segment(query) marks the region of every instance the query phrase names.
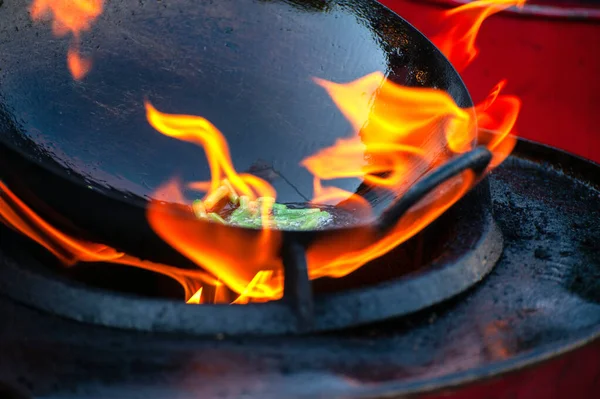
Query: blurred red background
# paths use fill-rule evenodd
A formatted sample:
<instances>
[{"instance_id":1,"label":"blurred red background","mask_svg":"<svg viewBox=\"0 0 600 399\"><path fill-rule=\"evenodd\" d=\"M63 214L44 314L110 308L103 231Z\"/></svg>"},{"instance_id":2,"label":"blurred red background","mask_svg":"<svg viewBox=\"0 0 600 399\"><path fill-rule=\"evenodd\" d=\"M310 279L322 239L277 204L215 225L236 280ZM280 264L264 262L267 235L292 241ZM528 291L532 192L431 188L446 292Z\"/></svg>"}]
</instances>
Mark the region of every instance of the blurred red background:
<instances>
[{"instance_id":1,"label":"blurred red background","mask_svg":"<svg viewBox=\"0 0 600 399\"><path fill-rule=\"evenodd\" d=\"M482 100L499 80L505 78L509 81L503 93L519 95L524 103L515 129L519 136L561 148L600 163L600 56L600 0L538 0L536 4L553 3L562 7L530 8L527 15L504 12L495 15L484 22L476 42L480 51L478 57L462 74L475 102ZM446 0L379 0L403 17L429 37L436 33L436 23L444 10L456 5L460 1Z\"/></svg>"},{"instance_id":2,"label":"blurred red background","mask_svg":"<svg viewBox=\"0 0 600 399\"><path fill-rule=\"evenodd\" d=\"M551 7L534 7L526 10L526 15L504 12L493 16L484 22L476 43L481 53L462 75L476 103L482 100L499 80L507 78L508 84L502 93L518 95L524 101L516 129L519 136L561 148L600 163L600 44L600 0L529 0L527 3ZM531 399L596 398L600 389L600 342L596 341L578 350L539 365L495 378L423 396L423 399L498 399L502 398ZM436 24L443 11L467 0L380 0L431 38L436 32Z\"/></svg>"}]
</instances>

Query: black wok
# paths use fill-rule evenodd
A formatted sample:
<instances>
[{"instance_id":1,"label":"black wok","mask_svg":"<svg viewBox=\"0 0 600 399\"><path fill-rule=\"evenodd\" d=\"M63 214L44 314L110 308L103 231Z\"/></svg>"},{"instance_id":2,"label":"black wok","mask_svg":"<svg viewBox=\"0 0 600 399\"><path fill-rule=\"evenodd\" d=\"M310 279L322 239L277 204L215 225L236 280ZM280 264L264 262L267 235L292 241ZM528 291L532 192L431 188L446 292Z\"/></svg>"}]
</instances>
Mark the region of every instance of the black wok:
<instances>
[{"instance_id":1,"label":"black wok","mask_svg":"<svg viewBox=\"0 0 600 399\"><path fill-rule=\"evenodd\" d=\"M383 71L390 80L408 86L434 87L447 91L461 108L473 107L463 81L442 54L414 27L375 1L347 0L278 1L243 0L146 2L110 1L83 41L80 49L94 60L91 72L80 82L73 80L65 66L68 38L54 38L48 23L32 23L27 11L28 1L6 0L0 8L0 178L27 203L49 221L67 232L114 246L138 256L184 264L150 229L145 214L147 200L155 189L175 174L185 181L209 180L209 170L203 153L198 147L160 135L146 122L143 101L148 98L160 111L203 116L220 129L227 139L237 171L254 171L263 167L273 172L279 202L304 202L312 196L312 176L299 164L303 158L351 134L351 127L324 90L312 82L312 76L338 82L348 82L375 71ZM374 200L382 211L379 224L385 228L434 185L468 167L482 170L490 159L486 150L469 153L416 188L400 202L398 193L379 193ZM350 191L365 191L360 182L345 182L343 188ZM312 235L301 233L303 245L308 245ZM442 144L433 151L446 151Z\"/></svg>"}]
</instances>

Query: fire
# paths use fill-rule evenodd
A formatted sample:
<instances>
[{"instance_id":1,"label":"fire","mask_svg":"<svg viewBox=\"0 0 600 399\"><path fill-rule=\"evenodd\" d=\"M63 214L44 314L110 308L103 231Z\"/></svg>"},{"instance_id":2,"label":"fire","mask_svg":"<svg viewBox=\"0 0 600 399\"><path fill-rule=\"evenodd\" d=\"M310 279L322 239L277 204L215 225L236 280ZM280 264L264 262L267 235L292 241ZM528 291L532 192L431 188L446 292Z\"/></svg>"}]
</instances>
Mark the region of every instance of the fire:
<instances>
[{"instance_id":1,"label":"fire","mask_svg":"<svg viewBox=\"0 0 600 399\"><path fill-rule=\"evenodd\" d=\"M82 57L79 52L78 43L82 32L90 30L93 22L102 12L104 0L34 0L30 9L31 17L34 21L38 21L50 14L53 18L52 25L53 33L58 37L63 37L70 33L74 36L68 52L67 61L69 69L74 79L79 80L83 78L89 71L91 67L91 61Z\"/></svg>"},{"instance_id":2,"label":"fire","mask_svg":"<svg viewBox=\"0 0 600 399\"><path fill-rule=\"evenodd\" d=\"M147 212L149 223L161 238L201 267L216 276L229 288L245 298L254 298L258 300L281 298L283 290L283 276L279 252L281 237L278 232L266 228L258 231L249 231L242 229L225 228L208 222L195 219L189 207L186 212L175 212L173 203L152 201ZM221 187L222 180L227 179L235 191L254 199L260 197L276 198L276 192L266 181L249 174L238 174L235 170L230 157L227 143L221 132L205 118L186 115L172 115L160 112L146 101L147 119L152 126L162 134L198 145L204 149L211 172L211 182L195 182L188 184L188 188L207 191L204 200ZM176 181L171 181L156 191L153 197L175 199L179 203L184 202L181 184ZM263 203L263 223L268 223L270 209ZM238 303L245 301L238 298Z\"/></svg>"},{"instance_id":3,"label":"fire","mask_svg":"<svg viewBox=\"0 0 600 399\"><path fill-rule=\"evenodd\" d=\"M148 221L157 234L174 248L216 277L220 282L236 293L250 298L263 299L277 299L282 296L283 286L283 275L279 252L281 237L279 232L267 229L255 230L230 227L195 219L191 208L172 203L153 200L147 210ZM181 184L176 181L171 181L159 188L154 196L158 198L182 198ZM269 271L268 278L255 276L264 276ZM252 286L249 284L257 279Z\"/></svg>"},{"instance_id":4,"label":"fire","mask_svg":"<svg viewBox=\"0 0 600 399\"><path fill-rule=\"evenodd\" d=\"M475 107L479 129L478 142L486 146L492 151L493 157L490 167L494 168L504 161L512 151L516 142L514 127L521 108L521 101L517 96L505 95L500 95L501 90L505 87L506 81L500 81L491 92L486 100Z\"/></svg>"},{"instance_id":5,"label":"fire","mask_svg":"<svg viewBox=\"0 0 600 399\"><path fill-rule=\"evenodd\" d=\"M320 80L316 80L330 95L339 108L355 127L356 133L354 137L340 140L332 147L326 148L301 162L315 177L315 192L323 192L322 180L329 180L354 177L373 185L397 190L408 187L422 175L423 169L445 162L452 153L461 153L472 149L475 141L488 140L488 135L477 136L475 126L498 133L489 147L494 153L494 165L499 164L510 152L510 144L506 140L514 144L514 139L506 138L514 127L520 108L520 100L514 96L499 95L507 82L501 81L491 92L487 99L475 107L475 112L458 107L448 93L440 90L404 87L387 80L382 73L376 72L349 83L341 84ZM352 194L336 190L337 197L329 194L328 201L339 201ZM450 150L450 154L443 152L446 148Z\"/></svg>"},{"instance_id":6,"label":"fire","mask_svg":"<svg viewBox=\"0 0 600 399\"><path fill-rule=\"evenodd\" d=\"M385 254L412 237L436 219L461 198L475 184L475 177L472 172L466 171L437 189L434 194L428 196L401 218L394 228L382 238L375 229L359 232L349 232L343 235L327 237L317 242L309 248L307 253L309 272L309 278L314 279L327 276L337 278L345 276L371 261Z\"/></svg>"},{"instance_id":7,"label":"fire","mask_svg":"<svg viewBox=\"0 0 600 399\"><path fill-rule=\"evenodd\" d=\"M478 50L475 44L477 35L485 19L501 11L514 6L521 7L525 4L526 0L480 0L470 2L464 5L454 8L443 13L443 27L440 34L433 37L432 41L445 55L459 72L463 71L474 59L478 55Z\"/></svg>"},{"instance_id":8,"label":"fire","mask_svg":"<svg viewBox=\"0 0 600 399\"><path fill-rule=\"evenodd\" d=\"M201 287L185 302L188 304L201 304L203 303L203 299L202 295L203 291L203 287Z\"/></svg>"},{"instance_id":9,"label":"fire","mask_svg":"<svg viewBox=\"0 0 600 399\"><path fill-rule=\"evenodd\" d=\"M489 97L472 112L459 108L446 91L404 87L387 80L381 73L373 73L350 83L340 84L321 80L317 81L328 93L357 130L353 138L340 140L332 147L324 149L303 161L303 165L315 176L316 191L322 190L322 180L356 177L375 186L390 188L398 192L404 192L428 169L447 162L454 154L474 149L475 142L486 145L493 153L493 166L498 165L507 157L515 143L514 136L509 136L520 110L520 101L517 97L500 95L504 82L493 89ZM359 238L354 231L352 236L326 239L316 243L308 251L310 277L317 278L325 276L342 277L396 247L423 229L463 196L476 181L472 173L466 172L439 189L419 206L414 208L384 237L380 238L375 231L366 232ZM352 194L337 189L338 201ZM475 127L478 123L485 128L479 135L475 133Z\"/></svg>"},{"instance_id":10,"label":"fire","mask_svg":"<svg viewBox=\"0 0 600 399\"><path fill-rule=\"evenodd\" d=\"M82 57L75 49L72 48L68 50L67 57L67 64L70 71L74 79L79 80L83 79L91 69L91 61Z\"/></svg>"},{"instance_id":11,"label":"fire","mask_svg":"<svg viewBox=\"0 0 600 399\"><path fill-rule=\"evenodd\" d=\"M321 184L320 180L354 177L359 178L370 184L397 190L409 186L424 173L443 151L446 143L440 126L450 120L455 124L455 130L462 133L452 136L447 144L452 148L466 147L473 143L475 127L471 111L459 108L447 93L440 90L404 87L388 81L381 72L376 72L352 82L340 84L318 79L314 80L327 91L341 111L353 125L356 133L354 137L340 140L333 146L303 160L302 164L318 179L317 184Z\"/></svg>"},{"instance_id":12,"label":"fire","mask_svg":"<svg viewBox=\"0 0 600 399\"><path fill-rule=\"evenodd\" d=\"M80 262L94 262L111 263L140 268L162 274L175 280L183 287L187 304L216 303L229 303L244 304L252 300L277 299L281 297L282 291L281 285L282 281L281 272L277 277L273 270L259 270L254 276L248 277L249 283L240 288L240 295L231 299L224 283L210 274L199 269L195 270L188 270L143 260L118 251L106 245L90 242L75 238L60 231L44 220L10 190L6 184L0 181L0 222L13 229L25 235L45 248L67 266L73 266ZM213 295L208 299L204 292L206 287L210 287ZM257 244L251 241L248 246L238 248L242 252ZM256 251L258 261L262 263L261 254ZM246 238L240 237L241 243ZM158 201L155 206L160 207ZM153 215L160 215L158 211Z\"/></svg>"},{"instance_id":13,"label":"fire","mask_svg":"<svg viewBox=\"0 0 600 399\"><path fill-rule=\"evenodd\" d=\"M159 112L150 103L146 101L147 120L153 127L164 135L196 144L205 149L211 172L211 180L208 191L214 191L218 189L223 179L227 178L238 192L253 199L262 196L276 197L275 190L265 181L249 174L237 174L231 160L226 140L219 130L208 121L201 117L182 115L171 115ZM206 185L197 183L191 185L199 188L206 187Z\"/></svg>"},{"instance_id":14,"label":"fire","mask_svg":"<svg viewBox=\"0 0 600 399\"><path fill-rule=\"evenodd\" d=\"M268 197L275 199L277 194L271 185L258 177L236 171L224 136L217 127L201 116L163 113L147 101L145 105L147 122L163 135L197 145L204 150L211 174L210 181L182 182L174 178L157 189L147 209L147 219L154 231L167 243L198 265L199 270L185 270L141 260L107 246L77 239L61 232L43 220L0 181L0 221L42 245L67 265L83 262L105 262L137 267L161 273L178 281L184 287L186 302L190 304L221 303L242 304L280 299L283 295L282 232L269 227L270 203L261 202L263 228L254 230L223 225L196 218L195 214L205 214L205 208L234 193L253 199ZM313 80L326 91L354 129L348 136L304 159L300 164L315 176L312 203L352 207L373 219L371 205L362 197L334 186L329 181L342 178L354 178L372 187L402 194L427 172L447 162L456 155L473 149L476 144L486 146L494 154L490 169L501 163L510 153L516 141L512 135L521 104L518 97L501 94L507 82L502 81L492 89L487 99L472 109L460 108L448 93L436 89L405 87L388 80L381 72L375 72L350 82L333 82L318 78ZM309 278L342 277L390 251L422 230L461 198L478 180L472 171L466 171L440 186L414 206L384 235L372 228L348 231L337 235L324 235L307 249ZM525 0L480 0L445 12L448 28L433 40L459 71L463 69L477 56L475 40L482 23L489 16L508 7L523 4ZM74 40L68 53L68 64L74 79L82 79L92 64L79 55L77 44L81 32L88 30L103 8L103 0L36 0L31 7L32 19L37 20L47 13L53 13L53 30L57 37L72 33ZM200 191L204 195L202 204L190 204L183 193L189 190Z\"/></svg>"},{"instance_id":15,"label":"fire","mask_svg":"<svg viewBox=\"0 0 600 399\"><path fill-rule=\"evenodd\" d=\"M507 156L515 142L509 135L518 114L520 103L516 98L500 95L502 84L494 88L489 98L476 108L477 113L459 108L445 91L404 87L386 80L381 73L374 73L353 82L342 84L317 80L328 92L341 110L358 130L353 137L339 140L333 147L326 148L301 162L315 177L315 204L326 198L331 204L358 197L337 187L322 187L322 180L353 177L375 186L401 192L406 190L429 169L447 162L453 155L474 148L475 139L486 140L497 165ZM283 290L282 267L279 252L281 237L278 231L266 229L255 231L220 226L194 219L191 210L175 212L173 203L153 201L148 210L148 219L152 227L164 240L240 295L234 303L281 298ZM391 250L416 234L438 217L463 196L477 182L472 172L465 172L441 187L415 207L383 238L373 229L334 238L323 238L308 249L309 278L314 279L324 277L342 277ZM160 113L150 103L146 103L148 121L162 134L197 144L204 149L211 171L211 182L191 183L187 186L210 191L228 177L236 189L255 197L264 195L275 196L274 190L268 183L250 175L237 174L230 159L227 144L221 132L203 117ZM156 192L154 197L171 199L178 203L185 202L180 182L171 181ZM474 128L480 120L488 130L478 138Z\"/></svg>"},{"instance_id":16,"label":"fire","mask_svg":"<svg viewBox=\"0 0 600 399\"><path fill-rule=\"evenodd\" d=\"M54 34L60 37L70 33L76 36L80 34L80 32L89 30L94 19L102 13L104 0L34 0L30 10L33 19L37 20L43 17L47 13L52 13L54 18L52 25Z\"/></svg>"},{"instance_id":17,"label":"fire","mask_svg":"<svg viewBox=\"0 0 600 399\"><path fill-rule=\"evenodd\" d=\"M140 268L163 274L179 282L184 289L186 298L190 298L203 284L219 285L221 283L209 274L199 270L186 270L152 262L144 261L116 250L105 245L89 242L75 238L63 233L45 221L9 189L6 184L0 181L0 220L9 227L24 234L48 250L67 266L72 266L79 262L101 262L118 264Z\"/></svg>"}]
</instances>

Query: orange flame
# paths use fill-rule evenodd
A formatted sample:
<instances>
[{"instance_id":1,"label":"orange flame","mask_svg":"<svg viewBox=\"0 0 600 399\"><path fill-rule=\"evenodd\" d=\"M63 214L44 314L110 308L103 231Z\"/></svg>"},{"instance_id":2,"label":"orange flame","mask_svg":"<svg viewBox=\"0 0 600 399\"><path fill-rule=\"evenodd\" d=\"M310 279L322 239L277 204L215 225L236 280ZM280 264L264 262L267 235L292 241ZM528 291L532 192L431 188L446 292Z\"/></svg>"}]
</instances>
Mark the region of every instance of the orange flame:
<instances>
[{"instance_id":1,"label":"orange flame","mask_svg":"<svg viewBox=\"0 0 600 399\"><path fill-rule=\"evenodd\" d=\"M333 203L359 197L336 187L323 187L320 181L350 177L359 178L371 185L401 192L407 189L428 170L449 160L453 155L473 148L477 137L475 126L479 120L495 133L485 134L497 165L507 156L514 142L507 138L517 116L520 104L517 99L499 94L503 84L496 86L487 100L475 109L480 113L458 107L448 93L440 90L402 87L387 80L379 73L373 73L353 82L342 84L318 80L355 127L359 129L354 137L339 140L334 146L322 150L301 162L315 177L315 202L325 199ZM283 288L282 267L279 255L281 237L279 232L267 229L256 231L226 227L194 219L190 209L154 200L148 210L148 219L152 227L165 241L213 275L240 296L234 303L281 298ZM387 235L381 237L373 230L351 231L345 236L325 237L308 248L309 278L314 279L324 277L342 277L389 251L416 234L438 217L463 196L477 182L472 172L465 172L440 187L407 213ZM274 189L262 180L235 172L224 137L219 130L202 117L161 113L146 103L148 121L163 134L198 144L204 148L212 174L211 182L192 183L187 186L211 191L226 176L237 189L254 196L274 195ZM172 181L156 192L155 197L184 202L179 182ZM368 207L363 198L361 205Z\"/></svg>"},{"instance_id":2,"label":"orange flame","mask_svg":"<svg viewBox=\"0 0 600 399\"><path fill-rule=\"evenodd\" d=\"M190 209L184 209L172 203L153 201L148 208L147 216L150 224L161 238L201 267L216 276L229 288L244 298L263 299L279 299L282 295L283 286L281 262L279 258L280 234L273 230L266 228L258 231L231 228L195 219ZM190 183L188 187L204 190L208 187L208 195L219 188L225 177L236 191L253 199L260 197L276 197L276 192L267 182L253 175L236 173L230 158L227 142L219 130L204 118L196 116L164 114L160 112L147 102L146 109L148 122L162 134L199 145L205 150L211 173L211 184L203 182ZM177 202L184 202L180 184L174 180L157 190L154 194L155 198L177 199ZM262 222L267 228L270 212L269 204L264 203L262 210ZM242 303L247 299L238 299L237 303ZM225 252L223 243L227 243Z\"/></svg>"},{"instance_id":3,"label":"orange flame","mask_svg":"<svg viewBox=\"0 0 600 399\"><path fill-rule=\"evenodd\" d=\"M118 251L106 245L94 243L75 238L60 231L43 219L9 189L7 185L0 181L0 221L9 227L25 235L45 248L60 260L65 265L72 266L80 262L96 262L111 263L140 268L162 274L175 280L183 287L187 304L216 303L229 303L244 304L252 300L279 299L282 294L282 280L281 273L276 277L273 270L257 271L255 276L249 277L247 286L240 288L241 294L231 302L223 283L208 273L201 270L189 270L143 260ZM211 287L214 292L212 298L207 298L204 294L205 287ZM254 241L249 243L247 247L239 247L240 253L258 244ZM257 258L259 263L263 264L262 254L258 253ZM160 215L160 211L153 209L152 215ZM156 202L152 204L160 208L160 203ZM244 243L244 237L240 237L240 242Z\"/></svg>"},{"instance_id":4,"label":"orange flame","mask_svg":"<svg viewBox=\"0 0 600 399\"><path fill-rule=\"evenodd\" d=\"M510 136L520 109L520 100L513 96L499 95L506 82L502 81L494 88L486 100L472 110L459 108L448 93L441 90L403 87L387 80L382 73L376 72L352 82L341 84L316 78L315 82L324 88L353 126L356 134L303 160L302 164L314 175L314 203L340 204L349 200L368 210L370 205L361 197L333 186L323 186L322 181L344 178L357 178L369 185L393 190L400 193L406 190L428 170L446 162L455 154L471 150L477 141L487 146L494 155L490 168L499 165L508 155L516 142L514 136ZM209 229L207 223L175 217L155 202L148 212L150 223L163 239L217 277L241 296L233 303L246 303L250 300L276 299L282 295L282 272L277 250L281 237L267 230L251 234L242 231L218 236L219 225ZM389 251L413 236L438 217L463 196L477 182L472 172L467 171L444 184L410 210L384 238L369 229L349 232L346 236L325 237L308 248L309 278L342 277ZM234 170L224 137L212 124L200 117L162 114L146 103L148 120L160 133L198 144L205 149L212 175L211 182L193 182L187 186L209 192L216 190L224 177L228 178L238 190L250 196L254 194L275 196L274 190L264 181L259 181L254 191L247 182L250 176L238 175ZM483 0L459 7L446 13L447 20L452 27L434 40L460 71L476 57L475 39L483 21L491 15L513 5L522 5L525 0ZM227 254L215 248L223 248L222 242L241 251ZM163 190L181 192L176 184L172 183Z\"/></svg>"},{"instance_id":5,"label":"orange flame","mask_svg":"<svg viewBox=\"0 0 600 399\"><path fill-rule=\"evenodd\" d=\"M453 149L469 149L475 137L475 125L470 111L459 108L450 96L441 90L403 87L388 81L381 72L375 72L353 82L340 84L318 79L314 80L327 91L341 111L352 124L358 134L352 138L339 140L335 145L305 159L301 162L316 178L316 192L322 180L353 177L362 179L365 183L397 190L408 187L426 171L445 150L446 145ZM452 120L456 131L461 133L444 139L440 127Z\"/></svg>"},{"instance_id":6,"label":"orange flame","mask_svg":"<svg viewBox=\"0 0 600 399\"><path fill-rule=\"evenodd\" d=\"M211 173L211 179L209 191L214 191L218 189L223 179L227 178L238 192L253 199L262 196L275 197L276 193L268 183L252 175L246 174L238 175L232 164L227 143L221 132L208 121L202 117L183 115L171 115L159 112L148 102L146 102L147 119L154 128L164 135L193 143L205 149ZM195 187L204 187L201 183Z\"/></svg>"},{"instance_id":7,"label":"orange flame","mask_svg":"<svg viewBox=\"0 0 600 399\"><path fill-rule=\"evenodd\" d=\"M314 279L327 276L332 277L342 277L356 270L367 263L387 253L416 234L436 219L461 198L474 185L475 177L472 172L467 171L437 188L433 193L427 196L402 217L395 227L382 238L375 229L367 229L360 231L348 231L347 233L323 238L309 248L307 253L309 273L309 278Z\"/></svg>"},{"instance_id":8,"label":"orange flame","mask_svg":"<svg viewBox=\"0 0 600 399\"><path fill-rule=\"evenodd\" d=\"M104 0L34 0L30 10L32 19L36 21L40 20L50 13L53 18L52 27L54 35L61 37L71 33L74 37L68 52L67 59L68 67L74 79L79 80L83 78L89 71L91 67L91 61L83 58L79 53L78 44L79 39L82 32L90 30L93 22L102 12Z\"/></svg>"},{"instance_id":9,"label":"orange flame","mask_svg":"<svg viewBox=\"0 0 600 399\"><path fill-rule=\"evenodd\" d=\"M431 39L450 61L459 72L463 71L474 59L478 55L478 50L475 44L477 35L485 19L501 11L514 6L522 7L527 0L477 0L444 12L443 28L440 33Z\"/></svg>"},{"instance_id":10,"label":"orange flame","mask_svg":"<svg viewBox=\"0 0 600 399\"><path fill-rule=\"evenodd\" d=\"M168 276L181 284L185 291L186 298L190 298L203 284L219 285L221 283L209 274L199 270L186 270L152 262L144 261L129 255L125 254L105 245L93 243L74 238L61 232L45 221L11 191L4 183L0 181L0 220L6 225L20 232L44 247L54 255L66 265L71 266L79 262L97 262L112 263L141 268Z\"/></svg>"},{"instance_id":11,"label":"orange flame","mask_svg":"<svg viewBox=\"0 0 600 399\"><path fill-rule=\"evenodd\" d=\"M517 97L500 94L506 83L502 81L491 92L487 99L472 109L459 108L448 93L441 90L403 87L387 80L382 73L376 72L349 83L336 83L320 79L314 81L324 88L355 129L353 134L301 161L314 177L313 203L341 205L351 203L362 210L371 211L370 204L362 197L333 186L324 186L323 181L354 177L368 185L401 194L429 170L446 162L455 155L472 149L476 143L486 145L494 155L490 169L501 163L510 153L515 143L512 133L521 104ZM189 304L219 303L245 303L278 299L283 295L283 268L280 256L282 233L269 228L269 204L265 202L261 210L264 229L256 230L231 227L196 219L191 207L185 204L182 184L174 178L156 191L147 211L148 221L157 234L167 243L197 264L203 270L185 270L141 260L106 246L76 239L59 231L42 219L0 181L0 221L30 237L69 266L79 262L105 262L137 267L161 273L175 279L184 287L186 300ZM311 245L307 252L310 279L345 276L372 260L385 254L423 229L455 203L477 182L474 173L466 171L440 186L410 209L384 237L371 228L344 231L341 235L325 235ZM233 190L250 198L276 197L276 192L267 182L252 175L236 173L226 140L218 129L203 117L161 113L146 101L147 121L161 134L201 146L205 151L211 174L211 181L187 183L185 188L206 192L205 202L219 190ZM483 0L476 1L447 12L447 22L452 26L433 40L460 71L476 57L475 39L484 18L513 5L522 5L525 0ZM103 0L36 0L31 9L33 19L37 20L47 13L54 14L53 30L57 37L72 33L76 40L102 12ZM75 40L68 53L68 65L75 79L83 78L91 66L91 62L80 57ZM231 299L228 289L238 295Z\"/></svg>"},{"instance_id":12,"label":"orange flame","mask_svg":"<svg viewBox=\"0 0 600 399\"><path fill-rule=\"evenodd\" d=\"M196 219L190 209L179 205L154 200L150 204L147 211L148 221L157 234L166 242L214 276L233 291L246 297L276 299L282 296L282 269L278 254L281 241L280 235L275 231L265 229L257 230L234 228ZM158 189L155 196L173 197L173 193L179 192L180 188L177 182L172 181ZM269 279L257 281L251 289L247 288L260 272L272 271Z\"/></svg>"},{"instance_id":13,"label":"orange flame","mask_svg":"<svg viewBox=\"0 0 600 399\"><path fill-rule=\"evenodd\" d=\"M521 108L521 101L517 96L505 95L499 94L505 85L506 81L501 81L491 92L487 99L475 107L479 129L478 142L483 145L485 145L492 151L493 157L489 168L494 168L504 161L512 151L516 143L516 134L513 130Z\"/></svg>"},{"instance_id":14,"label":"orange flame","mask_svg":"<svg viewBox=\"0 0 600 399\"><path fill-rule=\"evenodd\" d=\"M321 179L327 180L348 177L357 177L374 186L391 188L397 192L404 192L429 169L446 162L455 154L473 149L476 140L488 147L494 155L492 166L496 166L508 156L516 140L510 134L520 109L520 101L517 97L499 95L504 82L493 89L488 99L475 108L475 112L459 108L447 92L439 90L403 87L385 79L382 73L377 72L349 83L341 84L318 80L357 130L355 137L338 141L334 146L322 150L301 162L315 177L316 192L322 190ZM439 216L466 193L476 181L473 173L465 172L436 191L409 212L384 238L379 238L374 231L364 232L361 237L352 231L352 237L326 238L309 249L309 272L312 279L325 276L341 277L357 269L366 263L388 252L416 234ZM350 194L336 188L339 200ZM478 122L486 129L479 134L474 129ZM381 172L392 171L381 177Z\"/></svg>"}]
</instances>

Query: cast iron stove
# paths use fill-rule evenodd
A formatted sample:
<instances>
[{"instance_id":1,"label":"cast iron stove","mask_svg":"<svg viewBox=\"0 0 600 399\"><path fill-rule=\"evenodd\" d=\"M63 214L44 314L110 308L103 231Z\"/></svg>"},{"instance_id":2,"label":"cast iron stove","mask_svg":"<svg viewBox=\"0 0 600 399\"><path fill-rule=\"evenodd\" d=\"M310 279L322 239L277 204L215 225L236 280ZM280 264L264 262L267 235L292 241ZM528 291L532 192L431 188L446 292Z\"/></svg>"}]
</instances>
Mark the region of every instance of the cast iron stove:
<instances>
[{"instance_id":1,"label":"cast iron stove","mask_svg":"<svg viewBox=\"0 0 600 399\"><path fill-rule=\"evenodd\" d=\"M0 391L4 398L96 399L213 398L384 398L415 396L430 398L454 394L458 397L565 397L591 397L600 387L600 347L597 338L600 333L600 225L599 166L542 145L520 141L513 155L490 176L494 216L504 238L504 252L492 272L472 289L447 301L412 314L376 324L326 333L268 337L213 335L199 337L190 334L129 331L92 325L96 321L76 322L49 313L53 296L47 296L48 306L31 307L35 302L16 294L15 285L27 284L14 277L16 266L34 276L39 259L22 238L5 229L1 230L0 289L4 294L0 302ZM403 277L408 280L418 278L417 270Z\"/></svg>"}]
</instances>

